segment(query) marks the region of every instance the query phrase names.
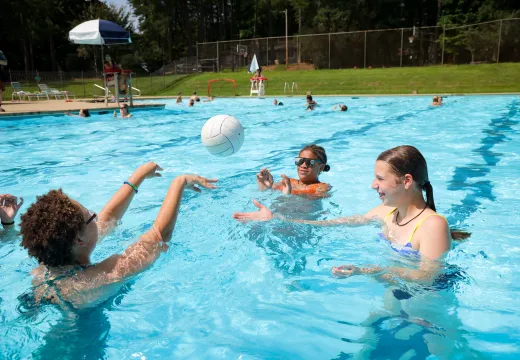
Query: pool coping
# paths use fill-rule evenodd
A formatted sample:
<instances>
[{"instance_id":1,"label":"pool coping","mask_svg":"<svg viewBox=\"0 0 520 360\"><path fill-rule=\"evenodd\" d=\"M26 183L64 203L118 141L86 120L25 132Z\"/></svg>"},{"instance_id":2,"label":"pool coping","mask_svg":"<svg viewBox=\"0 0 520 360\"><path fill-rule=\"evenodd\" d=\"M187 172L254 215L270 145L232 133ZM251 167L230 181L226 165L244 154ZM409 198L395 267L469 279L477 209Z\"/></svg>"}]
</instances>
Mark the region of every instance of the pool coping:
<instances>
[{"instance_id":1,"label":"pool coping","mask_svg":"<svg viewBox=\"0 0 520 360\"><path fill-rule=\"evenodd\" d=\"M98 107L92 108L87 104L83 104L82 106L69 108L70 109L50 110L27 111L5 112L0 112L0 120L4 117L23 117L27 116L50 115L65 115L66 112L79 112L80 109L88 109L91 114L96 114L100 112L109 111L107 112L117 111L118 107L114 104L110 104L105 107ZM165 104L156 103L144 104L139 104L134 104L134 105L131 109L135 111L162 109L167 105Z\"/></svg>"}]
</instances>

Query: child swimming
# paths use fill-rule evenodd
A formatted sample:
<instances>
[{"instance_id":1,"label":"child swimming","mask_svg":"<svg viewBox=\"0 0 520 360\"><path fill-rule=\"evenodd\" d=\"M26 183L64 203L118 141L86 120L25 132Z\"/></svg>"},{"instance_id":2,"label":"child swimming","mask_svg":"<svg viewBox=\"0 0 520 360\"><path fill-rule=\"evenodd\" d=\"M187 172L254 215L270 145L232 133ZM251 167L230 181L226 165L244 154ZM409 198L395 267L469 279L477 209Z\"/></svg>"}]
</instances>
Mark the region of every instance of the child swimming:
<instances>
[{"instance_id":1,"label":"child swimming","mask_svg":"<svg viewBox=\"0 0 520 360\"><path fill-rule=\"evenodd\" d=\"M299 153L298 157L295 158L295 164L297 167L299 179L290 178L283 174L281 175L282 179L280 182L274 183L273 178L269 170L264 168L257 175L257 181L259 190L264 191L270 189L282 191L286 195L290 194L311 197L326 197L331 187L330 185L319 181L318 177L320 173L329 171L330 167L327 163L327 157L324 148L317 145L313 144L304 147Z\"/></svg>"}]
</instances>

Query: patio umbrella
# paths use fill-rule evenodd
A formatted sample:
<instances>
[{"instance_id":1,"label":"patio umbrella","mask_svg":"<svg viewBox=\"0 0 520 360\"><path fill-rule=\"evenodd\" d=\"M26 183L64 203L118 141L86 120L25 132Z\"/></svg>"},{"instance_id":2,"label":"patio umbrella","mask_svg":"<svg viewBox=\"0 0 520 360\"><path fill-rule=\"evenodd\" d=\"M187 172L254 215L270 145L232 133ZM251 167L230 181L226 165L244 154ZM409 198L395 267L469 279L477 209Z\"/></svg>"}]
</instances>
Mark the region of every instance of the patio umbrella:
<instances>
[{"instance_id":1,"label":"patio umbrella","mask_svg":"<svg viewBox=\"0 0 520 360\"><path fill-rule=\"evenodd\" d=\"M256 70L260 68L256 57L256 54L254 54L254 56L250 65L249 72L252 73L256 72Z\"/></svg>"},{"instance_id":2,"label":"patio umbrella","mask_svg":"<svg viewBox=\"0 0 520 360\"><path fill-rule=\"evenodd\" d=\"M69 40L75 44L96 45L102 45L102 63L103 61L103 45L131 44L130 34L123 28L119 25L110 21L97 19L98 20L92 20L81 23L69 32Z\"/></svg>"},{"instance_id":3,"label":"patio umbrella","mask_svg":"<svg viewBox=\"0 0 520 360\"><path fill-rule=\"evenodd\" d=\"M101 56L102 54L101 64L103 70L103 45L107 45L130 44L131 42L130 34L124 28L117 24L106 20L96 19L98 20L92 20L81 23L69 32L69 40L75 44L96 45L101 45ZM106 78L104 78L104 84L106 89ZM107 93L105 93L105 102L107 98Z\"/></svg>"}]
</instances>

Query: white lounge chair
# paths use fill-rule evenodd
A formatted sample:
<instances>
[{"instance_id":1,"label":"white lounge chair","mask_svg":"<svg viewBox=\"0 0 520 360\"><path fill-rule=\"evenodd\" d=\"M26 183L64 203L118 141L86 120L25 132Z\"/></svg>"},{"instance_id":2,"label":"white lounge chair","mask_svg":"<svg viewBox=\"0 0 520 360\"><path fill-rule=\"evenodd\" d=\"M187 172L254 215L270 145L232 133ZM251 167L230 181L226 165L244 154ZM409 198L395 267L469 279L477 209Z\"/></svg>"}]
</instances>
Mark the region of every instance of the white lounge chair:
<instances>
[{"instance_id":1,"label":"white lounge chair","mask_svg":"<svg viewBox=\"0 0 520 360\"><path fill-rule=\"evenodd\" d=\"M47 95L47 97L52 96L54 96L57 100L61 97L65 98L63 99L67 99L70 97L68 96L73 96L75 99L75 95L73 92L65 91L61 91L54 88L50 88L45 84L39 84L38 86L40 90L40 92Z\"/></svg>"},{"instance_id":2,"label":"white lounge chair","mask_svg":"<svg viewBox=\"0 0 520 360\"><path fill-rule=\"evenodd\" d=\"M27 98L31 101L31 97L37 97L38 99L41 97L47 97L46 95L39 93L34 93L23 91L23 90L20 83L18 82L11 82L11 87L13 88L12 97L12 101L14 101L14 96L18 96L20 101L23 99Z\"/></svg>"}]
</instances>

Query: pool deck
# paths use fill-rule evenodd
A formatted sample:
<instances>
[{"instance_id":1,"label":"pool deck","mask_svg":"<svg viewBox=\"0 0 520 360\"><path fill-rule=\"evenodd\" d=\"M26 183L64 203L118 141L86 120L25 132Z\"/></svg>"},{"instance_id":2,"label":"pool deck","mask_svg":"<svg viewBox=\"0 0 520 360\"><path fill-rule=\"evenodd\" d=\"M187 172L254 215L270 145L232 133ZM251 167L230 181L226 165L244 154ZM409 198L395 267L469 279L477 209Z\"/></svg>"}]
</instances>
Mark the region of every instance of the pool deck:
<instances>
[{"instance_id":1,"label":"pool deck","mask_svg":"<svg viewBox=\"0 0 520 360\"><path fill-rule=\"evenodd\" d=\"M87 109L91 112L95 113L101 111L111 111L118 110L118 106L114 103L108 103L107 107L104 102L92 102L92 100L84 99L78 99L71 102L67 102L63 100L33 101L4 101L2 105L5 112L0 112L0 118L6 116L24 116L33 115L56 114L62 114L65 112L71 112L77 114L80 109ZM165 104L148 104L134 103L133 109L160 109L164 108Z\"/></svg>"}]
</instances>

